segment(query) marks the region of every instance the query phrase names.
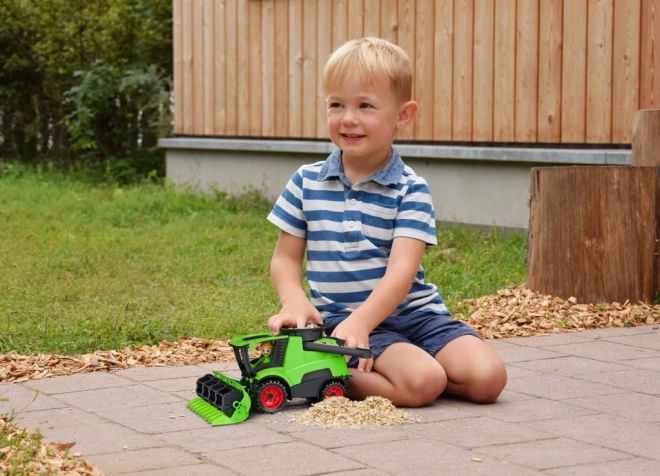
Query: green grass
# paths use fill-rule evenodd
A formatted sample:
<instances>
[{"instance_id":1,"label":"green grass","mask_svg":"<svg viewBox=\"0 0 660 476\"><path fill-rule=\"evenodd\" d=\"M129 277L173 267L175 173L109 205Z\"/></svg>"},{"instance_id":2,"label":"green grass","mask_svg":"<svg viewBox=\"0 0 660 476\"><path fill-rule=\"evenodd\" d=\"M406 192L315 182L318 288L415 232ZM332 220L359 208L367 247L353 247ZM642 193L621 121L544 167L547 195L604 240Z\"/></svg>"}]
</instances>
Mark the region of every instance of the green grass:
<instances>
[{"instance_id":1,"label":"green grass","mask_svg":"<svg viewBox=\"0 0 660 476\"><path fill-rule=\"evenodd\" d=\"M183 336L226 340L233 334L264 330L267 318L278 311L279 303L269 281L269 262L279 231L265 219L271 205L255 190L234 198L220 192L198 195L164 184L146 183L122 188L73 178L59 172L11 171L3 175L0 167L0 353L58 352L71 355L105 349L120 349L129 345L156 344L163 340L176 340ZM428 249L424 262L428 279L440 287L451 310L463 299L492 293L503 287L525 281L525 236L518 235L499 236L495 231L482 232L461 228L439 230L439 246Z\"/></svg>"}]
</instances>

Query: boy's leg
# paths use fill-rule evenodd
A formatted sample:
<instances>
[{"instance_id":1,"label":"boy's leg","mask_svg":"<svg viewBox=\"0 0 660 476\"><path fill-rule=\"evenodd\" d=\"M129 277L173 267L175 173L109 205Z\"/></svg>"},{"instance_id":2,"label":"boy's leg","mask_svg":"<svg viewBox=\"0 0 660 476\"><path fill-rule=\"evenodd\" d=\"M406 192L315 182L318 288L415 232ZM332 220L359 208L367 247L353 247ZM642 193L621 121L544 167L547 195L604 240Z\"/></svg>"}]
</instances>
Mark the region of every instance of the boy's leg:
<instances>
[{"instance_id":1,"label":"boy's leg","mask_svg":"<svg viewBox=\"0 0 660 476\"><path fill-rule=\"evenodd\" d=\"M440 364L446 373L447 379L445 394L450 395L480 403L491 403L496 400L506 385L507 379L506 369L501 359L486 343L474 336L464 335L451 341L435 354L435 358Z\"/></svg>"},{"instance_id":2,"label":"boy's leg","mask_svg":"<svg viewBox=\"0 0 660 476\"><path fill-rule=\"evenodd\" d=\"M412 344L399 342L391 345L376 358L371 372L362 372L352 369L352 376L349 380L348 394L351 398L360 399L370 396L380 396L390 399L396 406L411 407L417 407L430 404L444 391L447 384L447 376L440 364L425 351Z\"/></svg>"}]
</instances>

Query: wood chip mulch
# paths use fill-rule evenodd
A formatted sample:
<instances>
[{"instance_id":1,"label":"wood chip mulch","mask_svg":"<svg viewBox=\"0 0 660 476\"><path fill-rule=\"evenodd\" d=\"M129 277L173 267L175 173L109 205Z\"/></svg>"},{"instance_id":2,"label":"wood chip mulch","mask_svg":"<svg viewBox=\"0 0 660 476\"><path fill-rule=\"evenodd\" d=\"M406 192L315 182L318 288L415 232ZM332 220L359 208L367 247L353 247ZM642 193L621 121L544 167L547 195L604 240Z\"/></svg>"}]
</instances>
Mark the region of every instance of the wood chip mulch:
<instances>
[{"instance_id":1,"label":"wood chip mulch","mask_svg":"<svg viewBox=\"0 0 660 476\"><path fill-rule=\"evenodd\" d=\"M660 306L642 303L580 304L574 298L564 299L536 293L521 285L505 288L492 295L463 301L455 316L467 315L466 323L487 340L508 337L542 335L565 332L575 332L587 329L614 327L632 327L641 325L660 324ZM205 363L234 361L234 353L228 341L181 338L177 343L164 341L157 346L146 346L109 351L99 351L74 357L56 354L34 354L25 356L12 352L0 355L0 381L19 382L50 377L97 371L113 371L135 367L187 365Z\"/></svg>"},{"instance_id":2,"label":"wood chip mulch","mask_svg":"<svg viewBox=\"0 0 660 476\"><path fill-rule=\"evenodd\" d=\"M102 471L83 460L79 459L80 453L70 453L70 449L76 443L61 443L51 442L46 444L40 443L38 436L14 425L6 415L0 415L0 434L6 442L6 446L0 446L0 474L20 474L76 476L102 476ZM26 444L20 445L29 439L33 444L27 445L35 450L35 455L25 455ZM20 468L24 471L19 473L18 461L23 461L25 466ZM26 462L26 456L31 456L30 460Z\"/></svg>"}]
</instances>

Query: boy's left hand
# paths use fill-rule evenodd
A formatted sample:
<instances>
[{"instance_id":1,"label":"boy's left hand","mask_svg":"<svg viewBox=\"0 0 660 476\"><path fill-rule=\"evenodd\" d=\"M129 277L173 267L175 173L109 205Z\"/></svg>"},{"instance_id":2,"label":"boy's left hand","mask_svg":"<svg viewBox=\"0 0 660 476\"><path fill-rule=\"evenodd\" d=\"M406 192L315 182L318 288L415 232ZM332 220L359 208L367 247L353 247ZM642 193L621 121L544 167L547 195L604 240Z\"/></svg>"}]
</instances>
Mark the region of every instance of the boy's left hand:
<instances>
[{"instance_id":1,"label":"boy's left hand","mask_svg":"<svg viewBox=\"0 0 660 476\"><path fill-rule=\"evenodd\" d=\"M331 336L345 340L344 346L353 347L369 349L369 331L351 321L351 316L335 327ZM363 372L370 372L373 367L373 358L365 359L360 357L356 371ZM347 360L351 359L347 356Z\"/></svg>"}]
</instances>

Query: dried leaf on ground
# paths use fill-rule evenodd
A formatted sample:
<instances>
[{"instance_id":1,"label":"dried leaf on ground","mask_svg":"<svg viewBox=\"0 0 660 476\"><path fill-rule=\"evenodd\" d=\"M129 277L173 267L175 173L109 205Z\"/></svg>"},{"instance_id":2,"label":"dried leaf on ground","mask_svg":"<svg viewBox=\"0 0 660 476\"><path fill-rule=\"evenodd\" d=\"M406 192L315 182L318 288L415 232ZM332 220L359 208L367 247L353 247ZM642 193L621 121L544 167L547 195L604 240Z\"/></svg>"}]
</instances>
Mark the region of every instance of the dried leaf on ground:
<instances>
[{"instance_id":1,"label":"dried leaf on ground","mask_svg":"<svg viewBox=\"0 0 660 476\"><path fill-rule=\"evenodd\" d=\"M381 425L389 426L414 422L418 422L419 418L413 416L408 413L396 408L389 399L373 396L357 402L344 397L337 397L327 398L311 406L308 410L294 414L289 421L308 425L313 425L354 428L362 426Z\"/></svg>"},{"instance_id":2,"label":"dried leaf on ground","mask_svg":"<svg viewBox=\"0 0 660 476\"><path fill-rule=\"evenodd\" d=\"M15 426L6 415L0 415L0 433L3 441L7 441L7 446L0 448L0 474L14 474L19 468L15 467L22 460L25 464L25 474L56 474L64 476L100 476L104 475L99 469L72 455L68 451L75 443L62 444L58 443L39 443L39 448L34 447L35 455L28 462L25 452L26 446L18 443L28 440L37 441L37 436L21 428Z\"/></svg>"}]
</instances>

